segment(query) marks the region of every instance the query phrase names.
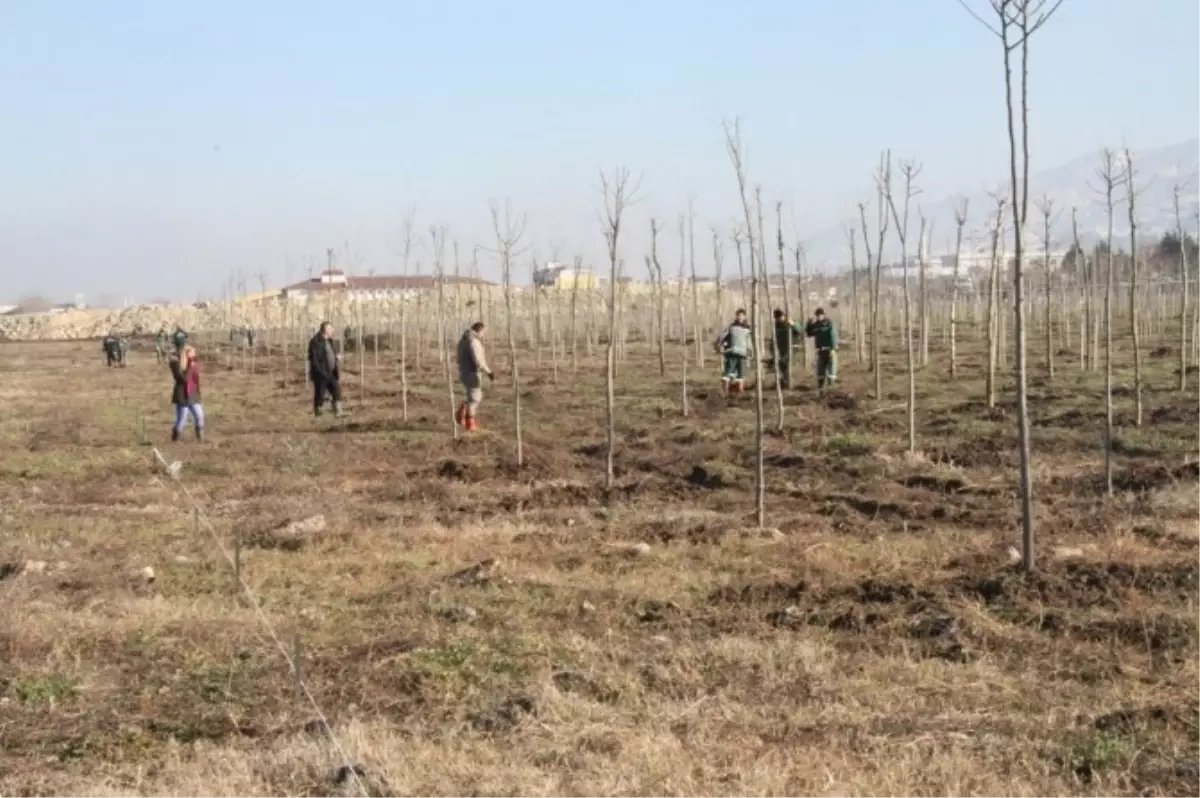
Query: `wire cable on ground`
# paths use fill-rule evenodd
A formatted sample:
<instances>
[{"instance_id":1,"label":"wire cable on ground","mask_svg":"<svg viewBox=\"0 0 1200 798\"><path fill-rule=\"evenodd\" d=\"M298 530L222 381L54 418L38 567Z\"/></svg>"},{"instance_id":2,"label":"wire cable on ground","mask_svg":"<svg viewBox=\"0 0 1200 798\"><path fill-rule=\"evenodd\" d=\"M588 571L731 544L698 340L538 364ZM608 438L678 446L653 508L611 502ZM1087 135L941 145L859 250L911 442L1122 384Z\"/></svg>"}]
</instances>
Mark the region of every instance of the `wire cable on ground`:
<instances>
[{"instance_id":1,"label":"wire cable on ground","mask_svg":"<svg viewBox=\"0 0 1200 798\"><path fill-rule=\"evenodd\" d=\"M155 459L190 504L198 519L210 533L218 549L229 565L258 618L266 629L288 666L300 689L315 713L334 748L343 761L344 772L352 780L362 796L369 798L370 794L365 785L360 774L361 768L353 763L312 693L301 677L296 661L270 622L256 594L238 571L234 556L226 546L201 505L179 479L179 471L171 467L156 446L153 450Z\"/></svg>"}]
</instances>

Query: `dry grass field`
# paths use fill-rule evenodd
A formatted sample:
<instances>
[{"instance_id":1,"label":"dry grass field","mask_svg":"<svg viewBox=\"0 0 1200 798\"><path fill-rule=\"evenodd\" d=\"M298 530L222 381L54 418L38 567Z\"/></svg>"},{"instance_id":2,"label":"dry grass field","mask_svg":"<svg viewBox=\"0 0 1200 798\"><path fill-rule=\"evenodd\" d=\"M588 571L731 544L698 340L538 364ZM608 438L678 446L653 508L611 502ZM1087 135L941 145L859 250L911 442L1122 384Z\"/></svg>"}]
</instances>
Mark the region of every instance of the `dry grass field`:
<instances>
[{"instance_id":1,"label":"dry grass field","mask_svg":"<svg viewBox=\"0 0 1200 798\"><path fill-rule=\"evenodd\" d=\"M870 376L845 352L840 390L820 398L808 381L787 396L786 430L766 437L768 531L753 527L753 395L729 402L716 391L714 357L694 379L692 415L680 417L678 376L658 377L656 358L636 343L619 372L617 490L604 495L604 384L602 359L587 360L576 377L522 357L526 466L514 467L511 385L503 375L486 395L480 434L453 443L443 373L433 354L410 377L410 419L400 419L395 356L385 351L360 400L354 357L346 370L349 419L313 421L300 373L284 388L278 361L260 361L257 375L207 365L204 388L209 441L169 443L169 377L145 347L133 350L129 369L105 370L96 342L0 345L0 794L322 795L359 792L267 630L299 655L300 675L372 794L926 794L1198 794L1197 391L1175 392L1174 356L1148 357L1145 426L1133 428L1129 387L1119 383L1116 496L1104 495L1102 375L1080 373L1064 353L1055 380L1031 379L1040 571L1026 578L1009 558L1019 538L1014 414L1007 377L998 407L987 409L977 356L951 384L940 365L919 373L920 457L905 456L904 372L896 355L881 401L868 397ZM196 529L185 489L201 506L226 547L240 539L242 576L262 603L262 618L246 601L206 525ZM153 466L152 446L183 465L175 482Z\"/></svg>"}]
</instances>

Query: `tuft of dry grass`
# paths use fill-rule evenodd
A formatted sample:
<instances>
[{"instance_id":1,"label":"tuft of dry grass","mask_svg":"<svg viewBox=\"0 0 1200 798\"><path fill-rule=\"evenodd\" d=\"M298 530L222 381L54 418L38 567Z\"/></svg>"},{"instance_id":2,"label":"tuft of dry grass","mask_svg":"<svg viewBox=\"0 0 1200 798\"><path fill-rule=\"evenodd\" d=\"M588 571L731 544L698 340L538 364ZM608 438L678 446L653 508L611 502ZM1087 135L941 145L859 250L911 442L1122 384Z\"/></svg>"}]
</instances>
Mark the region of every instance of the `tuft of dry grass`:
<instances>
[{"instance_id":1,"label":"tuft of dry grass","mask_svg":"<svg viewBox=\"0 0 1200 798\"><path fill-rule=\"evenodd\" d=\"M969 351L957 385L933 368L920 374L921 455L906 456L900 370L877 402L868 396L868 376L846 359L839 400L822 399L806 384L788 394L786 432L766 438L768 534L753 529L753 409L698 382L689 419L675 413L678 386L658 378L656 361L635 344L621 373L616 491L603 493L603 372L589 361L576 377L523 365L526 467L515 468L506 390L496 386L483 404L483 433L452 443L435 352L410 374L410 421L399 419L392 354L367 372L368 400L345 421L311 420L303 385L283 390L265 358L258 374L212 370L205 376L209 442L169 444L168 378L145 356L107 372L85 344L1 346L0 463L0 641L0 794L351 795L357 790L211 539L193 528L189 505L138 440L140 418L229 545L240 538L243 574L281 638L301 652L301 674L373 794L1198 794L1196 393L1176 394L1166 364L1147 363L1147 426L1121 430L1117 496L1103 496L1097 379L1068 372L1033 396L1040 573L1028 578L1010 566L1006 549L1018 540L1013 411L981 404L982 376Z\"/></svg>"}]
</instances>

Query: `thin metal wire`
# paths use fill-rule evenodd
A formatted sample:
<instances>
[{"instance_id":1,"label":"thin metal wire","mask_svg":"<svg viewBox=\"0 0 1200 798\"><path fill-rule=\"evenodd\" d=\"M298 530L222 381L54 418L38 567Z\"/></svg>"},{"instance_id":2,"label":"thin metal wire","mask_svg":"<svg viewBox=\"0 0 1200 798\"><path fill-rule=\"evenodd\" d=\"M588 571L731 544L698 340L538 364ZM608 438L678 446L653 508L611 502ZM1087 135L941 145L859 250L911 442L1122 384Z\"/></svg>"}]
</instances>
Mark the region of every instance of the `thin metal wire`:
<instances>
[{"instance_id":1,"label":"thin metal wire","mask_svg":"<svg viewBox=\"0 0 1200 798\"><path fill-rule=\"evenodd\" d=\"M223 542L204 509L178 477L155 446L153 453L157 461L188 501L211 535L218 549L229 565L256 614L287 664L301 691L316 714L327 736L342 760L348 774L354 781L361 795L368 798L370 794L360 776L359 769L351 760L309 688L300 677L296 661L272 625L253 590L237 571L234 558Z\"/></svg>"}]
</instances>

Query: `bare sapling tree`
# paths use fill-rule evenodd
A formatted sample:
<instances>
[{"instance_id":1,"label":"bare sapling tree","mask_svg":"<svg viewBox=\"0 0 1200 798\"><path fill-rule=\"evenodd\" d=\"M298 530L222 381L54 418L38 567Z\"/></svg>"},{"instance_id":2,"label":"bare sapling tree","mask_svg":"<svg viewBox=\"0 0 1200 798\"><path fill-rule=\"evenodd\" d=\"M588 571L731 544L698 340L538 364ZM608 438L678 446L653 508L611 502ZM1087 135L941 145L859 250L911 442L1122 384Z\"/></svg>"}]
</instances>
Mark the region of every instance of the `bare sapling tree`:
<instances>
[{"instance_id":1,"label":"bare sapling tree","mask_svg":"<svg viewBox=\"0 0 1200 798\"><path fill-rule=\"evenodd\" d=\"M927 275L929 248L933 235L933 226L931 221L927 221L922 212L920 218L920 225L922 232L918 242L918 307L920 331L920 364L923 369L929 362L929 338L930 334L928 300Z\"/></svg>"},{"instance_id":2,"label":"bare sapling tree","mask_svg":"<svg viewBox=\"0 0 1200 798\"><path fill-rule=\"evenodd\" d=\"M989 408L995 407L996 399L996 376L999 354L1001 330L999 322L999 286L1002 256L1001 243L1005 227L1004 216L1008 198L998 193L992 195L996 205L996 213L994 225L991 231L991 244L989 268L987 340L988 356L986 379L986 401Z\"/></svg>"},{"instance_id":3,"label":"bare sapling tree","mask_svg":"<svg viewBox=\"0 0 1200 798\"><path fill-rule=\"evenodd\" d=\"M785 318L788 323L785 338L785 349L784 356L789 362L796 343L793 338L787 276L785 262L785 247L782 228L782 202L776 202L777 228L777 257L779 277L783 288L783 297L782 308ZM779 429L783 429L783 421L782 396L780 396ZM777 367L777 378L781 373L781 369ZM791 383L788 387L794 387Z\"/></svg>"},{"instance_id":4,"label":"bare sapling tree","mask_svg":"<svg viewBox=\"0 0 1200 798\"><path fill-rule=\"evenodd\" d=\"M794 260L797 283L798 315L803 319L807 319L807 296L804 286L805 279L804 270L804 246L798 242L794 248ZM809 365L807 340L803 340L799 348L800 352L800 373L807 374Z\"/></svg>"},{"instance_id":5,"label":"bare sapling tree","mask_svg":"<svg viewBox=\"0 0 1200 798\"><path fill-rule=\"evenodd\" d=\"M513 261L522 254L522 242L526 226L526 217L514 218L511 202L505 201L503 209L494 201L489 204L497 246L496 251L500 259L506 317L506 332L513 399L513 415L515 432L516 464L519 469L524 464L519 366L514 328L514 316L512 276Z\"/></svg>"},{"instance_id":6,"label":"bare sapling tree","mask_svg":"<svg viewBox=\"0 0 1200 798\"><path fill-rule=\"evenodd\" d=\"M1180 200L1180 187L1177 183L1173 188L1173 207L1176 225L1176 236L1178 240L1182 291L1179 314L1179 380L1178 387L1181 392L1187 389L1189 292L1188 239L1183 227Z\"/></svg>"},{"instance_id":7,"label":"bare sapling tree","mask_svg":"<svg viewBox=\"0 0 1200 798\"><path fill-rule=\"evenodd\" d=\"M774 335L773 324L760 320L756 315L753 322L758 343L756 352L763 352L775 350L772 359L777 406L777 430L782 431L784 426L784 397L781 376L780 352ZM758 252L756 258L761 276L765 305L765 315L769 317L772 304L770 297L769 278L763 222L763 208L761 192L761 186L756 186L755 195L758 237ZM783 282L786 295L786 276Z\"/></svg>"},{"instance_id":8,"label":"bare sapling tree","mask_svg":"<svg viewBox=\"0 0 1200 798\"><path fill-rule=\"evenodd\" d=\"M577 255L574 261L574 277L572 281L572 288L570 298L570 329L569 333L571 344L571 368L573 376L577 374L578 368L577 324L578 314L578 298L581 281L582 258Z\"/></svg>"},{"instance_id":9,"label":"bare sapling tree","mask_svg":"<svg viewBox=\"0 0 1200 798\"><path fill-rule=\"evenodd\" d=\"M1018 441L1020 458L1019 476L1022 517L1022 565L1027 573L1035 569L1033 501L1030 429L1028 414L1027 356L1026 344L1023 247L1023 237L1028 208L1029 182L1028 61L1030 37L1046 23L1061 5L1063 0L986 0L995 16L994 24L975 13L964 0L958 1L998 38L1001 44L1009 147L1010 180L1013 199L1014 289L1014 331L1016 336ZM1020 53L1019 83L1020 141L1018 145L1012 62L1014 52Z\"/></svg>"},{"instance_id":10,"label":"bare sapling tree","mask_svg":"<svg viewBox=\"0 0 1200 798\"><path fill-rule=\"evenodd\" d=\"M741 227L735 227L732 233L731 237L734 244L737 256L741 294L742 294L742 308L748 304L747 284L745 272L745 266L742 246Z\"/></svg>"},{"instance_id":11,"label":"bare sapling tree","mask_svg":"<svg viewBox=\"0 0 1200 798\"><path fill-rule=\"evenodd\" d=\"M964 228L967 222L969 209L968 200L964 198L954 211L956 234L955 252L952 278L949 327L949 338L950 360L949 371L951 379L956 379L958 375L957 336L957 326L958 322L957 311L958 295L961 276L962 245Z\"/></svg>"},{"instance_id":12,"label":"bare sapling tree","mask_svg":"<svg viewBox=\"0 0 1200 798\"><path fill-rule=\"evenodd\" d=\"M532 296L534 311L533 344L535 352L535 370L540 371L542 363L542 319L541 298L543 294L543 287L537 283L538 263L539 257L534 252L531 256L531 268Z\"/></svg>"},{"instance_id":13,"label":"bare sapling tree","mask_svg":"<svg viewBox=\"0 0 1200 798\"><path fill-rule=\"evenodd\" d=\"M1116 187L1123 181L1115 152L1107 148L1101 152L1101 164L1098 174L1105 199L1107 224L1106 231L1106 268L1103 310L1105 338L1105 406L1106 414L1105 437L1106 492L1111 496L1114 492L1113 475L1114 464L1113 459L1114 419L1113 398L1113 344L1112 319L1115 282L1115 265L1113 248Z\"/></svg>"},{"instance_id":14,"label":"bare sapling tree","mask_svg":"<svg viewBox=\"0 0 1200 798\"><path fill-rule=\"evenodd\" d=\"M859 299L858 282L858 269L856 243L856 230L850 225L846 230L851 266L851 290L852 322L854 334L855 360L859 364L865 357L865 345Z\"/></svg>"},{"instance_id":15,"label":"bare sapling tree","mask_svg":"<svg viewBox=\"0 0 1200 798\"><path fill-rule=\"evenodd\" d=\"M872 249L868 233L865 204L859 203L860 218L869 274L873 274L870 303L871 361L874 380L875 400L882 400L882 380L880 316L883 250L887 231L890 223L885 196L885 186L891 182L891 154L889 149L881 152L879 168L875 175L876 188L877 240L874 250L874 261L872 265Z\"/></svg>"},{"instance_id":16,"label":"bare sapling tree","mask_svg":"<svg viewBox=\"0 0 1200 798\"><path fill-rule=\"evenodd\" d=\"M758 282L758 270L755 264L756 251L751 207L747 191L747 181L739 122L735 119L732 124L726 122L724 126L727 151L734 170L748 238L752 281L751 310L751 323L756 330L762 330L759 317ZM764 415L763 398L763 372L761 355L756 351L753 358L755 370L755 419L756 524L760 528L765 527ZM739 267L741 262L739 243ZM757 332L752 339L758 340Z\"/></svg>"},{"instance_id":17,"label":"bare sapling tree","mask_svg":"<svg viewBox=\"0 0 1200 798\"><path fill-rule=\"evenodd\" d=\"M610 272L609 293L609 331L606 350L606 453L605 490L610 496L614 486L614 462L616 437L615 386L617 321L618 313L620 273L619 240L623 215L630 204L634 201L637 190L637 184L630 185L631 175L627 167L616 167L609 176L601 172L600 176L603 202L603 224L609 259Z\"/></svg>"},{"instance_id":18,"label":"bare sapling tree","mask_svg":"<svg viewBox=\"0 0 1200 798\"><path fill-rule=\"evenodd\" d=\"M679 219L680 251L678 277L678 304L680 341L681 397L681 410L684 417L689 416L688 379L688 348L685 303L685 284L686 280L685 267L686 263L684 246L687 245L690 259L694 270L694 251L692 247L692 218L690 206L687 218L681 215ZM692 282L693 292L692 296L694 309L698 307L695 291L695 279ZM697 328L696 332L697 338L700 334Z\"/></svg>"},{"instance_id":19,"label":"bare sapling tree","mask_svg":"<svg viewBox=\"0 0 1200 798\"><path fill-rule=\"evenodd\" d=\"M400 395L402 420L408 421L408 319L407 308L409 297L407 290L410 262L415 236L415 207L409 206L402 219L402 242L401 257L403 289L400 298Z\"/></svg>"},{"instance_id":20,"label":"bare sapling tree","mask_svg":"<svg viewBox=\"0 0 1200 798\"><path fill-rule=\"evenodd\" d=\"M1140 330L1139 325L1139 304L1137 300L1139 277L1139 254L1137 246L1137 220L1136 201L1138 193L1136 186L1136 174L1131 149L1125 148L1124 153L1123 173L1126 195L1130 243L1130 265L1129 308L1134 364L1134 389L1135 405L1134 422L1135 426L1141 426L1143 422L1143 389Z\"/></svg>"},{"instance_id":21,"label":"bare sapling tree","mask_svg":"<svg viewBox=\"0 0 1200 798\"><path fill-rule=\"evenodd\" d=\"M1093 309L1093 270L1079 242L1077 206L1071 208L1072 240L1072 266L1077 278L1082 281L1083 301L1083 316L1080 345L1080 371L1086 371L1095 367L1092 362L1090 345Z\"/></svg>"},{"instance_id":22,"label":"bare sapling tree","mask_svg":"<svg viewBox=\"0 0 1200 798\"><path fill-rule=\"evenodd\" d=\"M1044 271L1044 293L1045 305L1044 312L1046 371L1047 379L1053 379L1055 366L1054 361L1052 302L1053 272L1051 265L1052 233L1052 226L1055 219L1053 199L1045 193L1035 204L1042 217L1043 223L1042 237L1043 249L1042 267Z\"/></svg>"},{"instance_id":23,"label":"bare sapling tree","mask_svg":"<svg viewBox=\"0 0 1200 798\"><path fill-rule=\"evenodd\" d=\"M719 232L714 228L712 232L712 252L713 258L716 301L716 310L718 317L718 323L722 321L723 303L723 257L724 251Z\"/></svg>"},{"instance_id":24,"label":"bare sapling tree","mask_svg":"<svg viewBox=\"0 0 1200 798\"><path fill-rule=\"evenodd\" d=\"M698 367L704 369L704 329L699 310L699 289L696 270L695 245L695 234L694 227L695 219L694 200L689 197L687 215L687 242L688 258L690 269L692 305L692 321L693 333L696 349L696 362ZM684 338L686 344L686 332L681 332Z\"/></svg>"},{"instance_id":25,"label":"bare sapling tree","mask_svg":"<svg viewBox=\"0 0 1200 798\"><path fill-rule=\"evenodd\" d=\"M666 377L665 326L665 284L662 267L658 257L657 248L657 242L659 230L656 218L650 218L651 240L651 253L646 258L646 265L651 277L654 304L653 328L659 366L660 376Z\"/></svg>"},{"instance_id":26,"label":"bare sapling tree","mask_svg":"<svg viewBox=\"0 0 1200 798\"><path fill-rule=\"evenodd\" d=\"M434 272L437 289L437 312L438 342L448 396L450 425L453 439L459 440L459 426L456 413L456 400L452 376L446 326L446 304L444 255L446 232L445 228L433 226L430 230L432 247Z\"/></svg>"},{"instance_id":27,"label":"bare sapling tree","mask_svg":"<svg viewBox=\"0 0 1200 798\"><path fill-rule=\"evenodd\" d=\"M908 231L911 200L921 192L914 183L922 168L916 161L902 161L898 167L903 181L903 211L898 210L890 180L885 186L886 198L896 230L900 248L903 288L903 319L908 377L907 415L908 419L908 450L913 453L917 451L915 411L915 359L914 354L908 257ZM920 235L918 246L923 246L925 220L922 214Z\"/></svg>"}]
</instances>

